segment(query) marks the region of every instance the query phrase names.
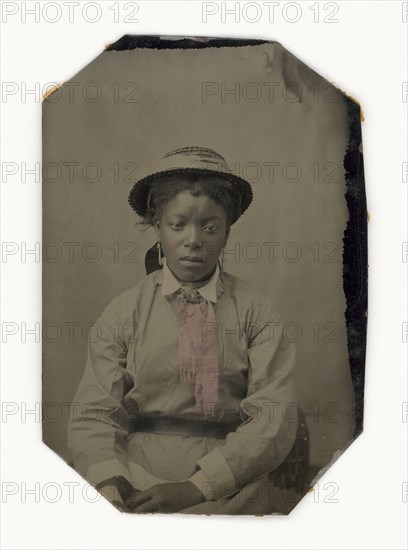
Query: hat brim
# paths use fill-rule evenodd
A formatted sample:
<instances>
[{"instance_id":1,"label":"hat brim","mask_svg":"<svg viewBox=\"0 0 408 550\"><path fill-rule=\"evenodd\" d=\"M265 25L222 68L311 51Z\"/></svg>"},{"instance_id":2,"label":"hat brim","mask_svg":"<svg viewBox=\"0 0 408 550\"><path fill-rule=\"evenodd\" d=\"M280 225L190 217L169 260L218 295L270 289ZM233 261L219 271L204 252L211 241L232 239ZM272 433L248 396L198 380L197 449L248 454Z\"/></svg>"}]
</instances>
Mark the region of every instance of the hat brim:
<instances>
[{"instance_id":1,"label":"hat brim","mask_svg":"<svg viewBox=\"0 0 408 550\"><path fill-rule=\"evenodd\" d=\"M233 187L226 187L230 192L236 189L241 199L240 212L231 220L231 224L235 223L241 216L252 202L253 196L251 185L244 179L231 173L221 172L209 169L189 168L176 168L154 173L141 179L135 183L129 195L128 201L133 210L142 218L146 216L147 212L147 203L150 184L154 181L160 179L165 179L170 176L181 175L193 175L212 176L216 175L220 178L220 182L232 183Z\"/></svg>"}]
</instances>

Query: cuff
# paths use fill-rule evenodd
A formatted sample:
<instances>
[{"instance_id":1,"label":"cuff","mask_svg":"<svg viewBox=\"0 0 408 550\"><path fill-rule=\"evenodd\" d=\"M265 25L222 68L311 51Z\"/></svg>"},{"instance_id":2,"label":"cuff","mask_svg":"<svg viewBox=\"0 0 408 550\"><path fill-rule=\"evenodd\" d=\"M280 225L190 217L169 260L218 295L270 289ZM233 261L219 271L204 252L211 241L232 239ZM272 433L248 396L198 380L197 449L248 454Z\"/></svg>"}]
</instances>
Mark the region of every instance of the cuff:
<instances>
[{"instance_id":1,"label":"cuff","mask_svg":"<svg viewBox=\"0 0 408 550\"><path fill-rule=\"evenodd\" d=\"M193 483L203 494L205 497L205 488L207 483L211 483L208 477L203 470L200 470L197 472L189 478L189 481Z\"/></svg>"},{"instance_id":2,"label":"cuff","mask_svg":"<svg viewBox=\"0 0 408 550\"><path fill-rule=\"evenodd\" d=\"M131 477L128 469L123 463L116 459L105 461L94 464L90 466L87 472L85 477L92 485L96 485L105 480L118 476L123 476L126 480L130 481Z\"/></svg>"},{"instance_id":3,"label":"cuff","mask_svg":"<svg viewBox=\"0 0 408 550\"><path fill-rule=\"evenodd\" d=\"M218 500L225 496L229 496L237 491L236 481L234 476L223 455L216 449L212 451L197 462L202 471L202 476L198 477L198 481L201 485L200 489L203 493L206 500ZM201 473L200 470L190 478L190 481Z\"/></svg>"}]
</instances>

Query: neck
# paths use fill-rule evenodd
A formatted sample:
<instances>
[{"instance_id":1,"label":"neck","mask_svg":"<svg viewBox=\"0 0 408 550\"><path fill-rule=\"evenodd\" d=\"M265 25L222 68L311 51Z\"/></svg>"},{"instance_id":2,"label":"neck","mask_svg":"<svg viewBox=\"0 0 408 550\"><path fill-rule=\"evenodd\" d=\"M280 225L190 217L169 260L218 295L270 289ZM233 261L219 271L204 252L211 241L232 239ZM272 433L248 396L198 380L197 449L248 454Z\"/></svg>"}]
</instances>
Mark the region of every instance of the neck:
<instances>
[{"instance_id":1,"label":"neck","mask_svg":"<svg viewBox=\"0 0 408 550\"><path fill-rule=\"evenodd\" d=\"M179 277L169 268L168 263L167 266L170 270L174 277L183 285L181 286L197 288L205 285L211 278L215 272L216 268L216 266L214 266L213 270L208 274L207 274L203 277L195 281L188 281L184 280Z\"/></svg>"}]
</instances>

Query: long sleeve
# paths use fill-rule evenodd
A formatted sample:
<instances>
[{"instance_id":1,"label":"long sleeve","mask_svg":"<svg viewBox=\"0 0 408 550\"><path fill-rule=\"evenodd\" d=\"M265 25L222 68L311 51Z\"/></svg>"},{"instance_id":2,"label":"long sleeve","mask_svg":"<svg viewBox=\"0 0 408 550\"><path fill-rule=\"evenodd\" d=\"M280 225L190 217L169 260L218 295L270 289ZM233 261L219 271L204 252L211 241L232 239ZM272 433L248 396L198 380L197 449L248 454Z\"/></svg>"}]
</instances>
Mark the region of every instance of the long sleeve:
<instances>
[{"instance_id":1,"label":"long sleeve","mask_svg":"<svg viewBox=\"0 0 408 550\"><path fill-rule=\"evenodd\" d=\"M132 380L126 369L127 344L126 339L135 335L134 329L128 327L113 300L94 325L88 344L88 355L84 373L70 409L70 418L68 424L68 445L75 468L91 483L96 484L114 476L121 476L130 479L126 447L126 440L128 431L128 414L120 402L132 385Z\"/></svg>"},{"instance_id":2,"label":"long sleeve","mask_svg":"<svg viewBox=\"0 0 408 550\"><path fill-rule=\"evenodd\" d=\"M256 308L258 312L250 328L246 330L248 346L248 384L247 397L240 402L240 411L243 422L236 431L228 434L224 443L200 459L197 464L205 475L199 474L196 479L203 482L203 492L207 500L217 500L223 496L229 496L258 477L277 468L289 453L294 443L297 426L296 411L289 409L296 405L294 382L295 346L283 337L281 321L266 304Z\"/></svg>"}]
</instances>

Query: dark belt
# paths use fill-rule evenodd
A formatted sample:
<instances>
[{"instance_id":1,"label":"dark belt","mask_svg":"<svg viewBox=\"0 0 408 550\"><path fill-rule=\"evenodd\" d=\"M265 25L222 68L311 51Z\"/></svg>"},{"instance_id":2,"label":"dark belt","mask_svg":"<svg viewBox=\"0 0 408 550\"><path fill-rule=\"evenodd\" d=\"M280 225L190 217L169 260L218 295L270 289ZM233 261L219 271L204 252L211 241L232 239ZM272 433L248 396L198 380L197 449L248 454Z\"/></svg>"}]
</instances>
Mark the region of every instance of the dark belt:
<instances>
[{"instance_id":1,"label":"dark belt","mask_svg":"<svg viewBox=\"0 0 408 550\"><path fill-rule=\"evenodd\" d=\"M199 437L204 437L220 439L225 439L227 434L236 430L241 422L220 423L175 417L141 415L130 420L129 429L129 435L136 432L141 432L160 433L174 435L187 435Z\"/></svg>"}]
</instances>

